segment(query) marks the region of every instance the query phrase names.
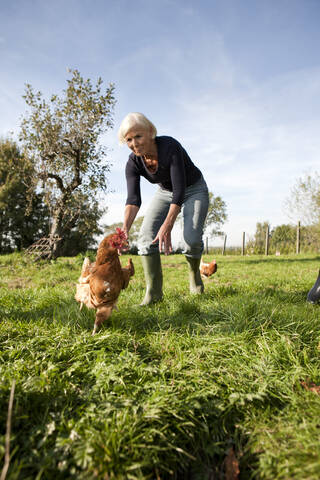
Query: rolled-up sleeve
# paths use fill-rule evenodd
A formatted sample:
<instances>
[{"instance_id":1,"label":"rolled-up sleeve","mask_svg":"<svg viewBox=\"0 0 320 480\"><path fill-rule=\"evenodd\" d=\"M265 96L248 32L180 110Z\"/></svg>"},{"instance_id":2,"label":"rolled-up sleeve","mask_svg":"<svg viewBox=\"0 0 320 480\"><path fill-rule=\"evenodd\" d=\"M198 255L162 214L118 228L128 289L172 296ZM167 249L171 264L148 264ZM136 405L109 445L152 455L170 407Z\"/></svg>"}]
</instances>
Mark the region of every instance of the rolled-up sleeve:
<instances>
[{"instance_id":1,"label":"rolled-up sleeve","mask_svg":"<svg viewBox=\"0 0 320 480\"><path fill-rule=\"evenodd\" d=\"M126 166L125 172L127 185L127 196L126 205L135 205L139 207L141 206L141 198L140 179L140 175L136 170L134 165L129 160Z\"/></svg>"}]
</instances>

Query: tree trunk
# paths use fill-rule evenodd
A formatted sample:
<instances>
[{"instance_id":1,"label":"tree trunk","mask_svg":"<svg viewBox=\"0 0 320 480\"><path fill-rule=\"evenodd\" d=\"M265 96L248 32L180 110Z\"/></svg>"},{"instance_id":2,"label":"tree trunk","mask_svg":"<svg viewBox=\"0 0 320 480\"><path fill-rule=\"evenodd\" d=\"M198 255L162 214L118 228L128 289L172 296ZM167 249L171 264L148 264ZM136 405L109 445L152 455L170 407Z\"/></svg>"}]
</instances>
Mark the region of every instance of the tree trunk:
<instances>
[{"instance_id":1,"label":"tree trunk","mask_svg":"<svg viewBox=\"0 0 320 480\"><path fill-rule=\"evenodd\" d=\"M63 206L59 206L53 213L53 217L49 235L50 243L50 254L49 259L56 259L59 255L63 240L63 230L62 226L63 214Z\"/></svg>"}]
</instances>

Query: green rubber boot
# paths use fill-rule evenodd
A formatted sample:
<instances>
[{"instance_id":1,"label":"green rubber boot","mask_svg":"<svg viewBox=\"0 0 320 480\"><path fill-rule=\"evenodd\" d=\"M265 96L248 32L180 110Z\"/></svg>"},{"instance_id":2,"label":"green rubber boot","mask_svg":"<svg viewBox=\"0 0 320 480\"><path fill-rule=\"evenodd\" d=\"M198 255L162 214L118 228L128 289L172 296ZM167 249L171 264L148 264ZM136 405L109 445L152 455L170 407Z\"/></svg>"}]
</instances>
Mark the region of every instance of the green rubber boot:
<instances>
[{"instance_id":1,"label":"green rubber boot","mask_svg":"<svg viewBox=\"0 0 320 480\"><path fill-rule=\"evenodd\" d=\"M187 256L186 255L186 259L188 263L189 267L189 279L190 293L195 294L199 294L203 293L204 289L204 286L202 281L200 272L199 268L201 259L199 258L195 258Z\"/></svg>"},{"instance_id":2,"label":"green rubber boot","mask_svg":"<svg viewBox=\"0 0 320 480\"><path fill-rule=\"evenodd\" d=\"M160 253L157 253L152 255L145 255L141 256L142 265L143 265L145 279L146 285L146 293L144 299L140 305L142 306L149 305L156 302L161 301L163 297L162 287L163 281L161 264Z\"/></svg>"}]
</instances>

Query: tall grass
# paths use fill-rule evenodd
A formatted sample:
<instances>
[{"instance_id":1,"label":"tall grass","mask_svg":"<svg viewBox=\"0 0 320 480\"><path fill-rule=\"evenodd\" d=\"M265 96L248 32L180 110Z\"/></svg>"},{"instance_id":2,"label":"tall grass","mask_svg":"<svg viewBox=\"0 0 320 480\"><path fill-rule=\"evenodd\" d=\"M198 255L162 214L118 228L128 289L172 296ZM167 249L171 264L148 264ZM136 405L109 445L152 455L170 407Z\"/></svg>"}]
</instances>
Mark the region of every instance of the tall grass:
<instances>
[{"instance_id":1,"label":"tall grass","mask_svg":"<svg viewBox=\"0 0 320 480\"><path fill-rule=\"evenodd\" d=\"M210 279L205 281L205 295L193 296L188 293L186 262L181 254L163 258L165 298L161 304L143 308L137 306L143 297L144 284L140 259L134 256L136 273L127 290L121 293L117 309L98 335L91 337L94 311L80 310L73 297L82 262L82 256L70 259L63 258L51 263L34 264L18 254L0 257L0 346L1 391L0 402L1 429L0 456L3 462L7 408L12 380L16 380L11 437L11 456L8 479L167 479L225 479L224 460L230 447L234 447L242 479L318 479L320 467L319 430L320 399L316 391L305 387L312 383L320 385L319 354L319 307L306 303L306 295L316 279L320 256L261 257L216 257L219 271Z\"/></svg>"}]
</instances>

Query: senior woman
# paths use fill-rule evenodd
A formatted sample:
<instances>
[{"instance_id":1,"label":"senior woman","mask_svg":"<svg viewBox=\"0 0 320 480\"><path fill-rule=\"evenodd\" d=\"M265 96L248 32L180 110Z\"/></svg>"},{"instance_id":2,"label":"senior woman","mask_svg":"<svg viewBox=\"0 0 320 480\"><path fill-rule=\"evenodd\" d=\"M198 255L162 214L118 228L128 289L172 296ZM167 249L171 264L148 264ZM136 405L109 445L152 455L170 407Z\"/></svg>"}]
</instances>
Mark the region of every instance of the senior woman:
<instances>
[{"instance_id":1,"label":"senior woman","mask_svg":"<svg viewBox=\"0 0 320 480\"><path fill-rule=\"evenodd\" d=\"M199 269L200 262L203 249L203 228L208 209L208 189L201 172L193 163L185 150L177 140L168 136L157 136L157 131L153 123L140 113L129 113L121 123L118 134L120 144L126 143L132 152L129 156L126 167L127 197L124 215L123 230L128 234L141 205L140 179L142 177L159 186L145 214L139 235L138 244L138 252L141 256L146 284L146 293L142 305L147 305L162 299L162 272L160 256L160 252L167 254L172 253L171 231L179 213L182 209L183 223L184 253L189 266L189 281L191 293L202 293L204 288Z\"/></svg>"}]
</instances>

